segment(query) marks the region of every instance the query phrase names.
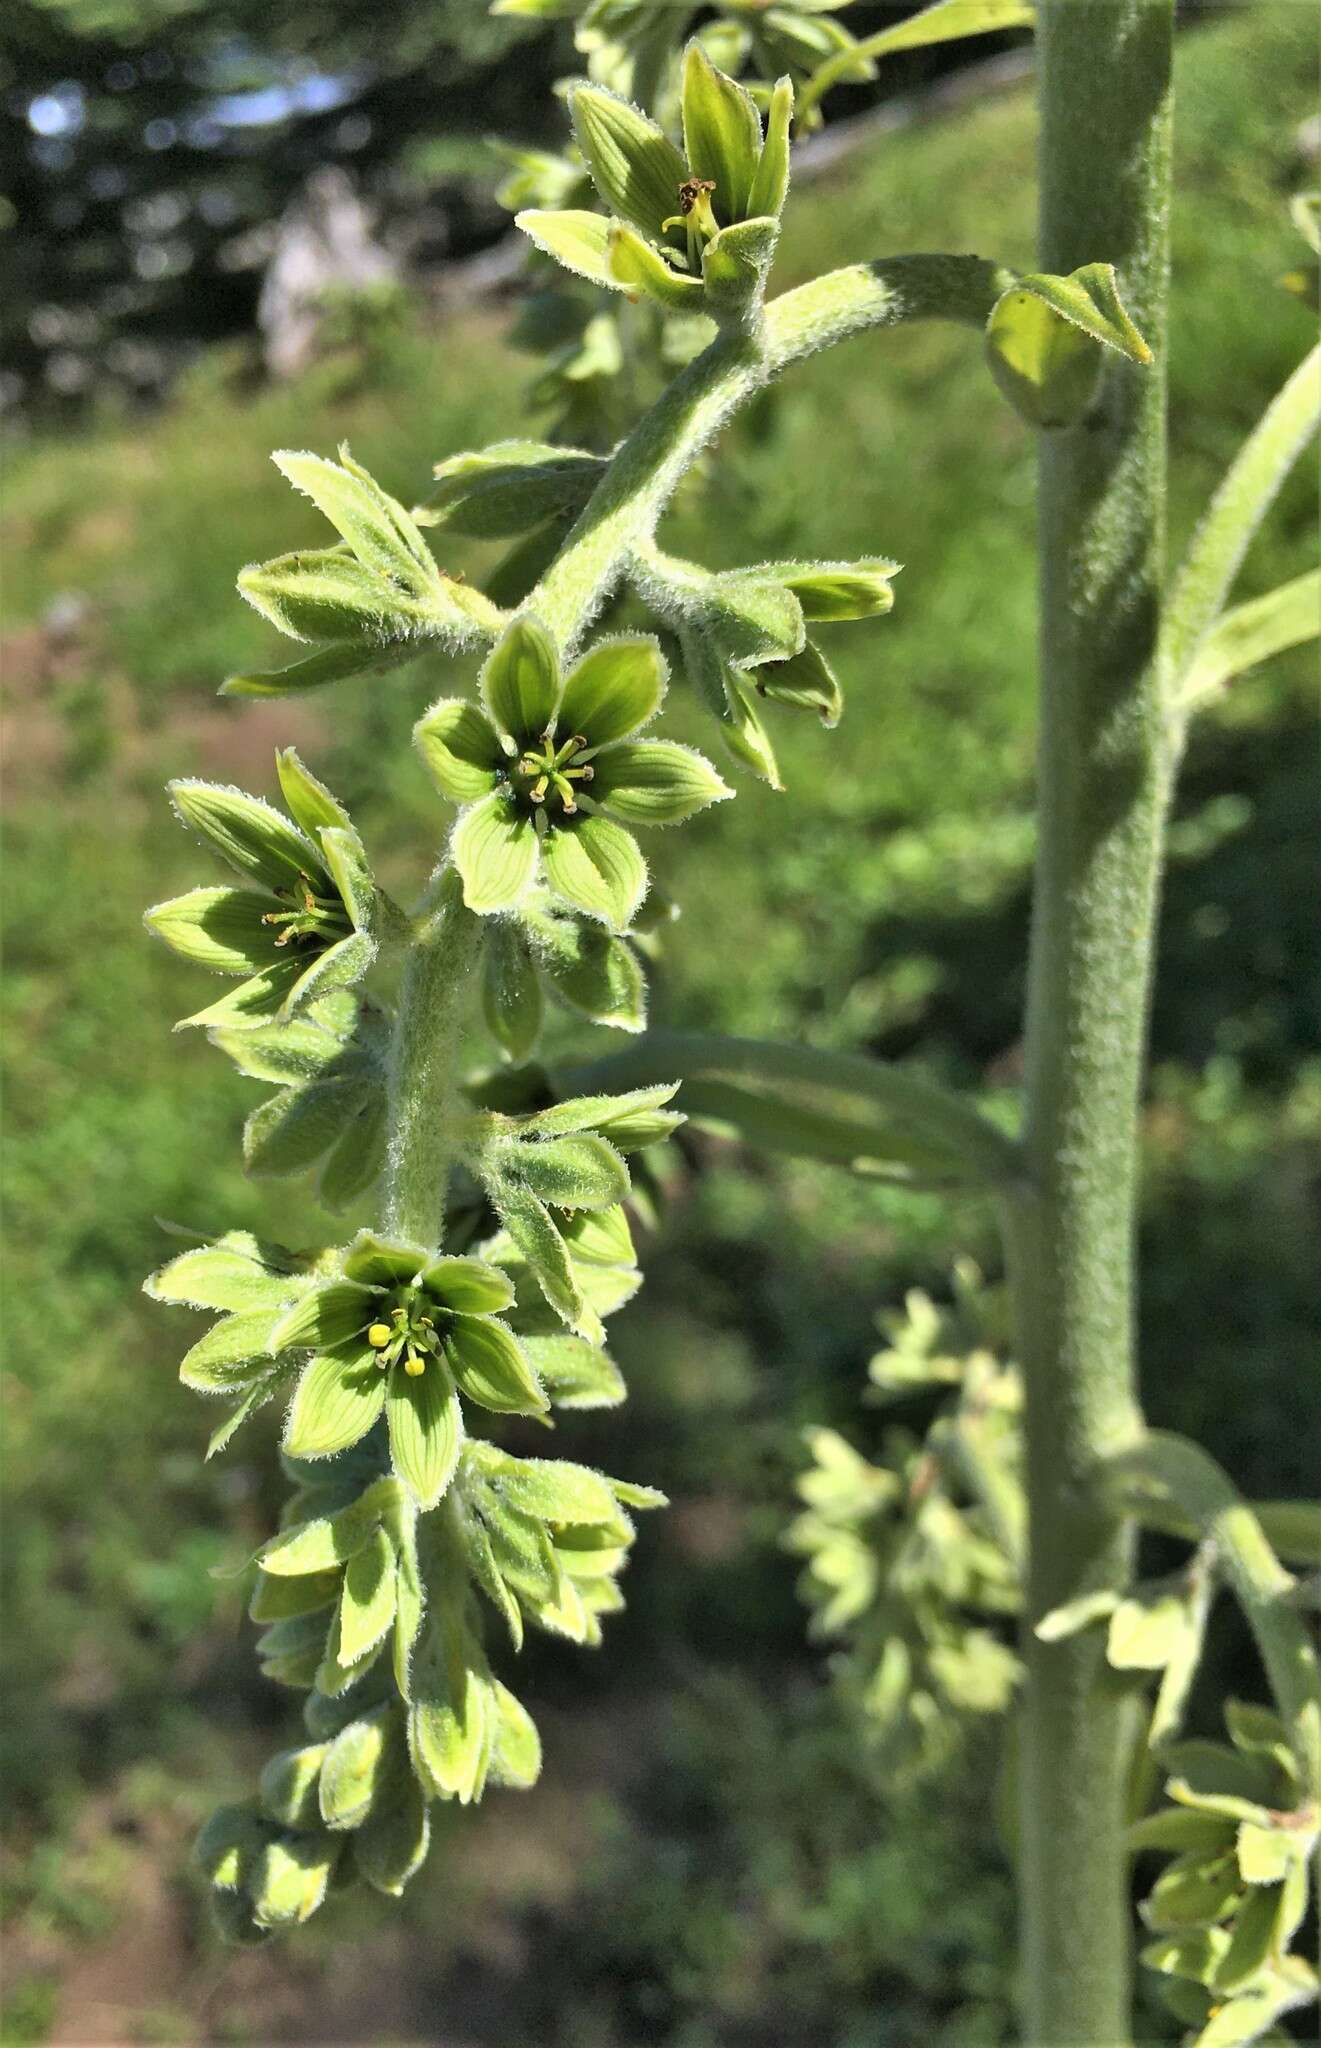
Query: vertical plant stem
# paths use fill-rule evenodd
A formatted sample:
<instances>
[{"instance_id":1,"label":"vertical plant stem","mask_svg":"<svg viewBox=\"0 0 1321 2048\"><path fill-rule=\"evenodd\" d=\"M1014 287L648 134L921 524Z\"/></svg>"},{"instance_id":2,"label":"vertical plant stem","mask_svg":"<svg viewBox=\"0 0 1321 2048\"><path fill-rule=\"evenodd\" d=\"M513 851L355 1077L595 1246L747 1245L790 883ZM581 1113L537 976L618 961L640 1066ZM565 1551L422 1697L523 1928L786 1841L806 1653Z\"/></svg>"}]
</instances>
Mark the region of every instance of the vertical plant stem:
<instances>
[{"instance_id":1,"label":"vertical plant stem","mask_svg":"<svg viewBox=\"0 0 1321 2048\"><path fill-rule=\"evenodd\" d=\"M446 869L438 879L429 911L421 921L404 970L389 1072L389 1137L384 1228L428 1247L439 1245L446 1187L456 1138L464 1111L458 1087L460 1045L469 977L478 957L480 920L464 906L458 874Z\"/></svg>"},{"instance_id":2,"label":"vertical plant stem","mask_svg":"<svg viewBox=\"0 0 1321 2048\"><path fill-rule=\"evenodd\" d=\"M1097 259L1116 263L1126 304L1155 354L1154 368L1112 363L1094 413L1078 427L1043 435L1039 479L1041 715L1038 774L1039 831L1026 1028L1025 1141L1030 1186L1007 1203L1007 1238L1020 1359L1026 1376L1030 1545L1020 1831L1024 2033L1034 2048L1119 2048L1129 2037L1130 1924L1122 1838L1128 1721L1097 1630L1045 1645L1031 1631L1037 1618L1068 1597L1125 1583L1131 1538L1093 1485L1097 1461L1137 1435L1133 1281L1139 1096L1166 791L1156 653L1163 573L1166 429L1164 386L1172 0L1045 0L1039 14L1041 268L1060 274Z\"/></svg>"}]
</instances>

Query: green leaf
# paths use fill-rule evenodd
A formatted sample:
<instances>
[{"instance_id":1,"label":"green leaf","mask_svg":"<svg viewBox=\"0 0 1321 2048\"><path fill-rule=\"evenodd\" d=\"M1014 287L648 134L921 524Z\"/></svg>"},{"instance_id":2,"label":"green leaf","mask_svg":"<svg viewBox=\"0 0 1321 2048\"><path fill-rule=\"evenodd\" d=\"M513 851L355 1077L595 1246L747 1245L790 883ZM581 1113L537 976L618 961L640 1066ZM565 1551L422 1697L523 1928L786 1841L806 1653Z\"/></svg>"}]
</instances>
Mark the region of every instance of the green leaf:
<instances>
[{"instance_id":1,"label":"green leaf","mask_svg":"<svg viewBox=\"0 0 1321 2048\"><path fill-rule=\"evenodd\" d=\"M348 812L324 785L307 768L294 747L276 750L276 762L282 795L290 814L306 834L313 838L325 827L352 829Z\"/></svg>"},{"instance_id":2,"label":"green leaf","mask_svg":"<svg viewBox=\"0 0 1321 2048\"><path fill-rule=\"evenodd\" d=\"M782 211L789 187L790 167L790 131L794 108L794 93L791 79L786 76L777 80L773 89L767 114L765 138L745 209L749 217L778 217Z\"/></svg>"},{"instance_id":3,"label":"green leaf","mask_svg":"<svg viewBox=\"0 0 1321 2048\"><path fill-rule=\"evenodd\" d=\"M667 669L657 639L649 634L602 638L582 657L567 676L556 724L561 735L582 734L595 749L626 738L648 723L659 708L665 693Z\"/></svg>"},{"instance_id":4,"label":"green leaf","mask_svg":"<svg viewBox=\"0 0 1321 2048\"><path fill-rule=\"evenodd\" d=\"M532 1717L511 1692L500 1681L492 1681L494 1729L491 1760L491 1778L496 1783L519 1789L529 1789L539 1778L542 1757L539 1735Z\"/></svg>"},{"instance_id":5,"label":"green leaf","mask_svg":"<svg viewBox=\"0 0 1321 2048\"><path fill-rule=\"evenodd\" d=\"M259 1776L259 1794L263 1810L276 1822L297 1829L315 1825L319 1816L318 1785L322 1763L326 1754L326 1744L316 1744L278 1753L269 1760Z\"/></svg>"},{"instance_id":6,"label":"green leaf","mask_svg":"<svg viewBox=\"0 0 1321 2048\"><path fill-rule=\"evenodd\" d=\"M713 66L698 40L689 42L682 68L681 103L685 153L690 175L714 182L713 208L722 225L741 220L750 212L749 201L762 151L761 123L754 102L743 88Z\"/></svg>"},{"instance_id":7,"label":"green leaf","mask_svg":"<svg viewBox=\"0 0 1321 2048\"><path fill-rule=\"evenodd\" d=\"M615 1149L604 1139L587 1132L575 1135L533 1140L507 1140L498 1147L500 1176L513 1175L542 1201L555 1207L595 1209L607 1207L627 1199L630 1184L627 1169Z\"/></svg>"},{"instance_id":8,"label":"green leaf","mask_svg":"<svg viewBox=\"0 0 1321 2048\"><path fill-rule=\"evenodd\" d=\"M283 1443L291 1455L311 1459L329 1457L359 1441L379 1418L385 1402L385 1375L378 1369L374 1354L355 1349L345 1352L331 1352L315 1355L302 1373L291 1404Z\"/></svg>"},{"instance_id":9,"label":"green leaf","mask_svg":"<svg viewBox=\"0 0 1321 2048\"><path fill-rule=\"evenodd\" d=\"M449 458L435 467L437 487L428 500L428 521L479 539L521 535L548 518L567 515L582 507L605 471L605 459L589 451L533 441L511 439Z\"/></svg>"},{"instance_id":10,"label":"green leaf","mask_svg":"<svg viewBox=\"0 0 1321 2048\"><path fill-rule=\"evenodd\" d=\"M296 551L242 569L236 586L247 602L290 638L317 643L376 643L397 639L426 626L428 611L390 584L378 571L365 565L341 547Z\"/></svg>"},{"instance_id":11,"label":"green leaf","mask_svg":"<svg viewBox=\"0 0 1321 2048\"><path fill-rule=\"evenodd\" d=\"M446 1336L445 1353L462 1395L495 1412L517 1414L541 1414L549 1404L520 1345L503 1324L485 1318L457 1317Z\"/></svg>"},{"instance_id":12,"label":"green leaf","mask_svg":"<svg viewBox=\"0 0 1321 2048\"><path fill-rule=\"evenodd\" d=\"M524 926L534 942L540 963L556 995L576 1010L598 1022L634 1033L643 1031L646 1021L646 985L641 966L629 945L589 920L540 911L524 913Z\"/></svg>"},{"instance_id":13,"label":"green leaf","mask_svg":"<svg viewBox=\"0 0 1321 2048\"><path fill-rule=\"evenodd\" d=\"M575 908L617 930L626 930L646 891L647 870L640 851L630 833L604 816L583 816L569 824L558 824L547 834L543 847L543 860L548 881L555 892Z\"/></svg>"},{"instance_id":14,"label":"green leaf","mask_svg":"<svg viewBox=\"0 0 1321 2048\"><path fill-rule=\"evenodd\" d=\"M1207 702L1229 681L1291 646L1302 644L1321 635L1321 571L1311 571L1277 588L1265 596L1239 605L1223 614L1200 644L1194 658L1177 686L1177 702L1186 710Z\"/></svg>"},{"instance_id":15,"label":"green leaf","mask_svg":"<svg viewBox=\"0 0 1321 2048\"><path fill-rule=\"evenodd\" d=\"M609 260L610 221L605 216L581 210L552 211L532 209L522 211L515 216L515 224L543 251L571 272L613 290L627 289L612 273Z\"/></svg>"},{"instance_id":16,"label":"green leaf","mask_svg":"<svg viewBox=\"0 0 1321 2048\"><path fill-rule=\"evenodd\" d=\"M300 694L357 676L386 673L415 658L421 648L402 639L383 648L366 641L327 646L311 656L277 670L233 673L220 686L219 695L249 698L274 698ZM476 637L476 626L472 626L467 637Z\"/></svg>"},{"instance_id":17,"label":"green leaf","mask_svg":"<svg viewBox=\"0 0 1321 2048\"><path fill-rule=\"evenodd\" d=\"M382 1640L393 1624L397 1589L396 1554L388 1533L378 1526L369 1540L348 1561L344 1570L333 1650L337 1663L343 1667L357 1663Z\"/></svg>"},{"instance_id":18,"label":"green leaf","mask_svg":"<svg viewBox=\"0 0 1321 2048\"><path fill-rule=\"evenodd\" d=\"M1102 367L1101 349L1108 346L1141 366L1151 362L1151 350L1131 323L1120 299L1114 267L1106 264L1090 264L1066 277L1026 275L998 300L987 325L987 352L990 369L1003 394L1029 423L1044 428L1069 427L1082 418L1094 402Z\"/></svg>"},{"instance_id":19,"label":"green leaf","mask_svg":"<svg viewBox=\"0 0 1321 2048\"><path fill-rule=\"evenodd\" d=\"M553 641L537 620L527 617L514 620L488 656L480 678L481 693L497 730L511 735L520 745L539 739L552 725L559 696L559 662Z\"/></svg>"},{"instance_id":20,"label":"green leaf","mask_svg":"<svg viewBox=\"0 0 1321 2048\"><path fill-rule=\"evenodd\" d=\"M244 888L201 887L151 907L144 915L145 924L179 956L217 972L234 975L249 975L261 968L283 962L287 956L277 948L277 931L266 921L268 912L275 907L272 898Z\"/></svg>"},{"instance_id":21,"label":"green leaf","mask_svg":"<svg viewBox=\"0 0 1321 2048\"><path fill-rule=\"evenodd\" d=\"M384 1707L348 1722L328 1745L320 1777L319 1814L325 1826L336 1832L357 1830L368 1820L390 1774L391 1752L399 1747L396 1715L390 1708Z\"/></svg>"},{"instance_id":22,"label":"green leaf","mask_svg":"<svg viewBox=\"0 0 1321 2048\"><path fill-rule=\"evenodd\" d=\"M672 742L646 740L617 742L594 757L595 776L591 785L592 799L626 822L645 825L677 822L733 794L707 760L695 750Z\"/></svg>"},{"instance_id":23,"label":"green leaf","mask_svg":"<svg viewBox=\"0 0 1321 2048\"><path fill-rule=\"evenodd\" d=\"M680 312L699 310L704 302L704 286L701 279L674 269L652 243L623 223L612 221L609 228L607 255L611 280L632 295L641 293L667 309Z\"/></svg>"},{"instance_id":24,"label":"green leaf","mask_svg":"<svg viewBox=\"0 0 1321 2048\"><path fill-rule=\"evenodd\" d=\"M317 848L268 803L234 789L183 777L170 783L169 790L176 815L239 872L260 881L272 890L288 890L305 877L330 882Z\"/></svg>"},{"instance_id":25,"label":"green leaf","mask_svg":"<svg viewBox=\"0 0 1321 2048\"><path fill-rule=\"evenodd\" d=\"M708 306L712 313L746 315L761 298L778 239L779 223L773 218L747 220L721 230L703 251L702 268Z\"/></svg>"},{"instance_id":26,"label":"green leaf","mask_svg":"<svg viewBox=\"0 0 1321 2048\"><path fill-rule=\"evenodd\" d=\"M518 903L531 885L537 866L538 840L532 820L517 810L502 790L487 796L460 815L451 843L453 861L463 881L465 905L479 915L492 915L509 909Z\"/></svg>"},{"instance_id":27,"label":"green leaf","mask_svg":"<svg viewBox=\"0 0 1321 2048\"><path fill-rule=\"evenodd\" d=\"M271 458L295 488L307 495L346 541L363 567L417 599L434 599L439 589L439 573L418 529L400 504L385 493L342 449L340 465L309 452L277 451Z\"/></svg>"},{"instance_id":28,"label":"green leaf","mask_svg":"<svg viewBox=\"0 0 1321 2048\"><path fill-rule=\"evenodd\" d=\"M524 1348L554 1406L573 1411L618 1406L626 1397L627 1388L616 1363L603 1351L583 1339L568 1335L525 1338Z\"/></svg>"},{"instance_id":29,"label":"green leaf","mask_svg":"<svg viewBox=\"0 0 1321 2048\"><path fill-rule=\"evenodd\" d=\"M272 1330L281 1316L278 1308L261 1308L228 1315L218 1322L185 1354L178 1371L182 1383L202 1393L226 1393L240 1391L252 1381L266 1378L271 1373L271 1361L267 1348Z\"/></svg>"},{"instance_id":30,"label":"green leaf","mask_svg":"<svg viewBox=\"0 0 1321 2048\"><path fill-rule=\"evenodd\" d=\"M929 46L955 39L1032 24L1036 10L1024 0L937 0L935 4L917 14L848 45L821 65L808 80L800 100L800 118L806 120L833 84L856 78L859 65L905 50Z\"/></svg>"},{"instance_id":31,"label":"green leaf","mask_svg":"<svg viewBox=\"0 0 1321 2048\"><path fill-rule=\"evenodd\" d=\"M836 676L815 644L809 639L801 652L783 661L769 664L755 671L755 681L760 694L775 701L816 712L828 729L838 724L843 708L842 692Z\"/></svg>"},{"instance_id":32,"label":"green leaf","mask_svg":"<svg viewBox=\"0 0 1321 2048\"><path fill-rule=\"evenodd\" d=\"M448 1487L458 1461L463 1438L462 1412L450 1374L436 1359L430 1359L422 1373L414 1378L397 1366L389 1372L385 1404L392 1466L424 1510L434 1508Z\"/></svg>"},{"instance_id":33,"label":"green leaf","mask_svg":"<svg viewBox=\"0 0 1321 2048\"><path fill-rule=\"evenodd\" d=\"M886 558L877 557L848 562L786 562L773 565L776 578L797 597L807 623L851 621L888 614L895 602L891 581L901 565Z\"/></svg>"},{"instance_id":34,"label":"green leaf","mask_svg":"<svg viewBox=\"0 0 1321 2048\"><path fill-rule=\"evenodd\" d=\"M580 86L572 95L570 103L575 134L595 187L609 209L653 239L662 239L662 224L679 210L679 190L689 173L681 155L653 122L626 101L596 86Z\"/></svg>"},{"instance_id":35,"label":"green leaf","mask_svg":"<svg viewBox=\"0 0 1321 2048\"><path fill-rule=\"evenodd\" d=\"M490 920L485 927L482 986L483 1013L490 1032L510 1059L518 1063L528 1058L540 1035L544 1004L534 962L524 931L514 920Z\"/></svg>"}]
</instances>

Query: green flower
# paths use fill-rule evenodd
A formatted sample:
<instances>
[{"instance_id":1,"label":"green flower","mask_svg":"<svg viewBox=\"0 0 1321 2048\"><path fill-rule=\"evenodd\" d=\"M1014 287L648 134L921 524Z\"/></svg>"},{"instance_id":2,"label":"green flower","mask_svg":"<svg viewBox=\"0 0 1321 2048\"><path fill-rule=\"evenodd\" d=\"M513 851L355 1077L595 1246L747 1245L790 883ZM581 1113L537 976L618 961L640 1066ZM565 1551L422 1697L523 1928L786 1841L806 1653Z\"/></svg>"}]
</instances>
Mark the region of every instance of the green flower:
<instances>
[{"instance_id":1,"label":"green flower","mask_svg":"<svg viewBox=\"0 0 1321 2048\"><path fill-rule=\"evenodd\" d=\"M376 958L381 914L399 916L376 891L361 841L345 810L289 748L276 754L280 785L293 822L265 801L233 789L188 778L169 786L176 814L241 876L242 886L202 887L148 909L144 921L175 952L216 972L244 978L237 989L182 1021L186 1025L249 1027L289 1016L316 1000L359 981Z\"/></svg>"},{"instance_id":2,"label":"green flower","mask_svg":"<svg viewBox=\"0 0 1321 2048\"><path fill-rule=\"evenodd\" d=\"M634 737L655 714L663 698L666 670L657 643L647 635L599 641L562 680L554 644L536 619L516 619L490 654L481 676L484 710L466 699L442 700L427 713L415 732L425 763L443 794L465 806L455 829L452 851L468 907L482 915L506 912L523 903L541 869L553 895L617 931L627 928L646 891L647 869L628 825L673 823L732 793L702 755L675 743Z\"/></svg>"},{"instance_id":3,"label":"green flower","mask_svg":"<svg viewBox=\"0 0 1321 2048\"><path fill-rule=\"evenodd\" d=\"M438 1255L402 1242L363 1232L343 1256L339 1275L297 1301L269 1334L270 1353L312 1350L293 1397L284 1442L291 1455L302 1458L327 1458L358 1442L385 1413L393 1468L424 1508L434 1507L450 1483L465 1435L459 1393L498 1413L543 1414L548 1402L522 1351L498 1313L512 1305L514 1290L503 1273L480 1260Z\"/></svg>"}]
</instances>

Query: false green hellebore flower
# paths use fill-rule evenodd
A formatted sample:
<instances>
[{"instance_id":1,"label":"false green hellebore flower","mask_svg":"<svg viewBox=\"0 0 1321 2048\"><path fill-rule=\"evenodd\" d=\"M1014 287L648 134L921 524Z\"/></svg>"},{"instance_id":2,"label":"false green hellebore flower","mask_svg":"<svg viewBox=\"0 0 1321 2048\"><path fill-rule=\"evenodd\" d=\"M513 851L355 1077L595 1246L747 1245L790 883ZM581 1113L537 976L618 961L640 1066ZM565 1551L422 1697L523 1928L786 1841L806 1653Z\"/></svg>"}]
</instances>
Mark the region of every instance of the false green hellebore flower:
<instances>
[{"instance_id":1,"label":"false green hellebore flower","mask_svg":"<svg viewBox=\"0 0 1321 2048\"><path fill-rule=\"evenodd\" d=\"M482 708L465 699L442 700L420 721L415 734L424 760L440 791L464 807L451 846L469 909L484 915L506 912L523 902L541 869L552 893L568 905L616 930L626 930L646 891L647 869L628 825L673 823L732 793L703 755L675 743L634 737L658 711L667 672L657 642L647 635L599 641L563 679L555 646L538 620L516 619L490 654L481 675Z\"/></svg>"},{"instance_id":2,"label":"false green hellebore flower","mask_svg":"<svg viewBox=\"0 0 1321 2048\"><path fill-rule=\"evenodd\" d=\"M361 980L378 952L376 931L382 908L360 839L343 807L288 748L276 754L281 789L293 822L263 800L231 788L184 778L169 785L175 812L240 876L242 886L202 887L152 907L145 915L146 924L176 953L221 974L244 977L239 988L182 1021L184 1025L243 1027L264 1024Z\"/></svg>"},{"instance_id":3,"label":"false green hellebore flower","mask_svg":"<svg viewBox=\"0 0 1321 2048\"><path fill-rule=\"evenodd\" d=\"M497 1315L514 1301L514 1290L502 1271L477 1259L438 1255L399 1241L362 1232L344 1255L340 1276L299 1299L269 1334L270 1353L312 1350L291 1404L284 1445L295 1458L330 1458L359 1441L385 1412L393 1468L424 1508L434 1507L451 1480L465 1436L459 1394L499 1413L543 1414L549 1403L517 1342Z\"/></svg>"}]
</instances>

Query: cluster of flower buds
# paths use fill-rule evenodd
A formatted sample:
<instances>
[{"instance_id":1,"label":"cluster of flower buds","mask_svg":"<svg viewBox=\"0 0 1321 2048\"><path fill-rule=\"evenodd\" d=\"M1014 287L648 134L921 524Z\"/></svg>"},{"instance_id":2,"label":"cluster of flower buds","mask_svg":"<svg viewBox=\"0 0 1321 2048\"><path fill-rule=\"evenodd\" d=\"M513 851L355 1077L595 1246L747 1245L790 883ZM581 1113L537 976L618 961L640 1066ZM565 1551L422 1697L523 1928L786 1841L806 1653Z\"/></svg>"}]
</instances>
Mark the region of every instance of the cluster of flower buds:
<instances>
[{"instance_id":1,"label":"cluster of flower buds","mask_svg":"<svg viewBox=\"0 0 1321 2048\"><path fill-rule=\"evenodd\" d=\"M1199 1741L1169 1742L1159 1752L1170 1804L1139 1822L1130 1833L1133 1850L1170 1856L1140 1909L1155 1939L1143 1950L1143 1961L1166 1980L1161 1993L1198 2048L1237 2048L1237 2043L1286 2037L1272 2031L1287 2014L1317 2001L1319 1977L1308 1959L1290 1949L1308 1913L1310 1880L1321 1830L1321 1813L1302 1793L1298 1766L1280 1718L1263 1707L1230 1701L1224 1710L1230 1745Z\"/></svg>"},{"instance_id":2,"label":"cluster of flower buds","mask_svg":"<svg viewBox=\"0 0 1321 2048\"><path fill-rule=\"evenodd\" d=\"M843 1642L834 1672L888 1778L919 1773L944 1760L966 1715L1004 1712L1014 1699L1020 1667L1005 1630L1022 1605L1021 1387L1014 1368L1002 1365L968 1329L969 1316L981 1310L980 1284L970 1268L961 1272L960 1314L944 1316L923 1293L909 1295L905 1314L888 1320L891 1344L871 1361L874 1395L887 1402L945 1390L945 1400L922 1440L900 1429L888 1432L881 1463L870 1462L833 1430L812 1429L806 1437L815 1462L796 1482L806 1507L787 1531L787 1546L806 1559L801 1585L818 1636Z\"/></svg>"},{"instance_id":3,"label":"cluster of flower buds","mask_svg":"<svg viewBox=\"0 0 1321 2048\"><path fill-rule=\"evenodd\" d=\"M311 1917L329 1891L360 1881L391 1895L400 1894L427 1854L431 1800L474 1802L489 1783L526 1788L540 1771L540 1739L526 1708L492 1672L485 1646L483 1599L503 1621L518 1648L526 1622L585 1644L599 1640L599 1617L622 1605L617 1582L635 1533L628 1510L662 1505L662 1496L566 1462L520 1458L477 1440L462 1446L440 1512L424 1515L397 1476L381 1474L382 1445L368 1434L354 1451L327 1464L285 1456L295 1486L280 1532L261 1550L249 1614L262 1630L258 1648L266 1676L304 1691L306 1742L271 1758L253 1801L221 1809L203 1829L196 1850L222 1931L248 1943Z\"/></svg>"}]
</instances>

